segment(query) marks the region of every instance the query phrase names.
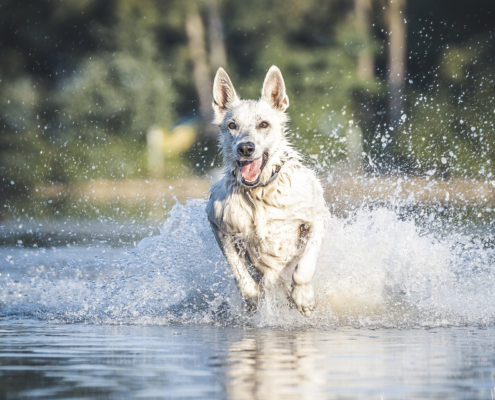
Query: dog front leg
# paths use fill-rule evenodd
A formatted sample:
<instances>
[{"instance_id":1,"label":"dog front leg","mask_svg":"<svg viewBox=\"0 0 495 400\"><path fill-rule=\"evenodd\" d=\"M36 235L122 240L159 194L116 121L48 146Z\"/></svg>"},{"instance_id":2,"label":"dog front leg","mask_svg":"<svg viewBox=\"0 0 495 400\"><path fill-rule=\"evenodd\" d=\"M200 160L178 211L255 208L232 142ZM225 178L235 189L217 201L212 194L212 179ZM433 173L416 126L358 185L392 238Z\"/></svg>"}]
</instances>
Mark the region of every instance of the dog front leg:
<instances>
[{"instance_id":1,"label":"dog front leg","mask_svg":"<svg viewBox=\"0 0 495 400\"><path fill-rule=\"evenodd\" d=\"M293 285L291 296L301 314L307 317L312 313L316 306L313 286L312 282L316 267L317 260L321 244L324 231L324 225L323 221L319 220L310 225L309 230L309 237L304 251L292 275Z\"/></svg>"},{"instance_id":2,"label":"dog front leg","mask_svg":"<svg viewBox=\"0 0 495 400\"><path fill-rule=\"evenodd\" d=\"M238 287L242 295L247 301L251 303L256 301L260 293L259 286L251 276L243 259L240 255L230 235L228 235L214 229L213 230L218 243L230 266L235 278Z\"/></svg>"}]
</instances>

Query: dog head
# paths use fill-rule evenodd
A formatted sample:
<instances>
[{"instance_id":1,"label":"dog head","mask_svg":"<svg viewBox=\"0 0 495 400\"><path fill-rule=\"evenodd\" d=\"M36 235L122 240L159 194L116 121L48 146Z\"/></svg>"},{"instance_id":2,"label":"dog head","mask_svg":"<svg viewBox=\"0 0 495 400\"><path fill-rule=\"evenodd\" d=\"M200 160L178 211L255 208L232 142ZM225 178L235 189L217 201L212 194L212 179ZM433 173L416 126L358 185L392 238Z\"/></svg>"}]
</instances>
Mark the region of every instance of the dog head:
<instances>
[{"instance_id":1,"label":"dog head","mask_svg":"<svg viewBox=\"0 0 495 400\"><path fill-rule=\"evenodd\" d=\"M220 134L219 141L223 154L225 167L236 179L238 183L248 188L266 184L273 175L276 168L280 168L280 158L288 145L285 138L286 126L289 118L285 112L289 105L289 101L281 72L276 66L272 66L266 75L259 100L242 100L238 97L230 78L223 68L219 68L214 79L213 92L213 108L215 116L214 122L218 124Z\"/></svg>"}]
</instances>

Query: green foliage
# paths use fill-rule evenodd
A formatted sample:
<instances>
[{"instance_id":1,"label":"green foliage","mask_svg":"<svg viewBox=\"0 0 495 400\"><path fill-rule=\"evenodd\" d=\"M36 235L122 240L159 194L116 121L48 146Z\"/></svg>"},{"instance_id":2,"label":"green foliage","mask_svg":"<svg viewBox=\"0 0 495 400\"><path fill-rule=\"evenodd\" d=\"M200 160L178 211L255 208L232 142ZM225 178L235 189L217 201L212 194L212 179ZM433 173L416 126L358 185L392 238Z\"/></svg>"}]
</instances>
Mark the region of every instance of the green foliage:
<instances>
[{"instance_id":1,"label":"green foliage","mask_svg":"<svg viewBox=\"0 0 495 400\"><path fill-rule=\"evenodd\" d=\"M0 124L2 130L0 175L4 189L22 191L29 190L40 182L68 182L99 177L127 178L146 175L145 133L152 126L171 127L177 119L176 94L169 60L162 50L158 32L165 33L168 25L160 20L160 3L153 1L135 1L117 0L103 6L91 1L74 1L68 2L40 1L38 10L28 6L24 13L13 0L3 5L20 17L27 14L32 19L34 27L21 26L20 33L9 32L13 37L13 43L3 43L8 59L0 65L0 90L3 104L0 110ZM183 160L176 158L170 162L169 174L184 171ZM80 37L67 39L63 34L69 33L68 21L79 22L77 33ZM29 48L35 44L40 54L21 53L17 47ZM42 67L35 66L44 58L47 65ZM25 69L30 62L35 64L32 71ZM80 13L88 16L79 20Z\"/></svg>"},{"instance_id":2,"label":"green foliage","mask_svg":"<svg viewBox=\"0 0 495 400\"><path fill-rule=\"evenodd\" d=\"M370 170L387 153L391 167L417 174L427 173L442 177L463 176L492 180L495 173L494 84L495 76L493 28L489 17L495 11L492 2L476 0L470 3L441 0L434 4L425 0L409 1L406 15L408 35L408 58L404 114L398 127L388 127L387 58L388 33L381 1L373 1L368 30L358 26L354 12L355 2L348 0L256 0L249 2L218 0L228 58L227 68L241 95L246 98L258 98L264 75L271 64L279 65L284 74L290 99L292 140L316 166L325 171L348 156L347 133L351 125L361 127ZM28 192L41 183L54 182L69 183L85 179L147 177L145 134L154 125L169 130L180 120L197 116L198 103L184 23L191 10L199 8L206 27L206 52L210 46L208 36L208 1L115 0L100 2L93 0L41 0L26 3L13 0L3 0L0 5L0 27L2 59L0 63L0 189L3 193ZM201 139L188 154L188 159L173 157L168 159L166 177L180 176L209 158L200 154L207 146ZM376 61L373 77L365 81L358 75L357 63L364 51Z\"/></svg>"},{"instance_id":3,"label":"green foliage","mask_svg":"<svg viewBox=\"0 0 495 400\"><path fill-rule=\"evenodd\" d=\"M78 72L62 83L62 87L57 94L56 101L60 108L60 137L75 136L82 132L90 137L111 133L143 140L145 132L153 125L171 126L176 117L173 105L173 93L171 80L164 66L155 60L156 49L153 48L150 38L143 37L139 40L142 44L140 53L131 53L124 48L114 52L103 52L82 62Z\"/></svg>"},{"instance_id":4,"label":"green foliage","mask_svg":"<svg viewBox=\"0 0 495 400\"><path fill-rule=\"evenodd\" d=\"M494 177L495 147L495 101L493 90L495 79L495 68L490 60L494 50L494 44L477 39L460 45L445 46L440 59L439 72L428 92L424 93L414 90L409 93L410 105L410 120L402 129L399 136L399 149L409 163L414 166L416 171L444 177L459 176L472 177L481 179Z\"/></svg>"}]
</instances>

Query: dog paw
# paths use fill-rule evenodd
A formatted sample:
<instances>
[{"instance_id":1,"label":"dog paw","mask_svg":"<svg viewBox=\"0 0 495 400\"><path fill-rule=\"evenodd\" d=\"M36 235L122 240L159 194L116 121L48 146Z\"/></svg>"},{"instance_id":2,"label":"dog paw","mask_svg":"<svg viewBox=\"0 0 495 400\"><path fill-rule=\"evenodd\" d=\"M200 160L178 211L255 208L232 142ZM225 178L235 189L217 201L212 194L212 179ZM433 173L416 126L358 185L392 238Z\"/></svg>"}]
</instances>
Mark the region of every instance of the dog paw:
<instances>
[{"instance_id":1,"label":"dog paw","mask_svg":"<svg viewBox=\"0 0 495 400\"><path fill-rule=\"evenodd\" d=\"M247 285L242 286L244 287L240 287L242 295L244 301L245 309L248 311L253 311L257 308L258 302L260 295L260 288L258 284L254 282L251 283L253 284Z\"/></svg>"},{"instance_id":2,"label":"dog paw","mask_svg":"<svg viewBox=\"0 0 495 400\"><path fill-rule=\"evenodd\" d=\"M304 317L309 317L314 310L316 306L313 287L312 284L306 284L302 285L298 284L295 284L292 289L291 296L299 311Z\"/></svg>"},{"instance_id":3,"label":"dog paw","mask_svg":"<svg viewBox=\"0 0 495 400\"><path fill-rule=\"evenodd\" d=\"M246 284L241 290L243 297L254 301L258 301L257 300L261 293L259 285L253 281L252 284Z\"/></svg>"}]
</instances>

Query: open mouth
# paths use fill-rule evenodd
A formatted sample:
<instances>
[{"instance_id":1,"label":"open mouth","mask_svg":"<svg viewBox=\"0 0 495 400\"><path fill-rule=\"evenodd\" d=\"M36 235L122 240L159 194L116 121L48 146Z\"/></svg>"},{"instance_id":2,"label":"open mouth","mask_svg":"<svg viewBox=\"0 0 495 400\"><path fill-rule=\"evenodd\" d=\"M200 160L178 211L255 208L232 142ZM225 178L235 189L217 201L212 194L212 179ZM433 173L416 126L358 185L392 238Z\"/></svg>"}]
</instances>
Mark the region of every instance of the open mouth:
<instances>
[{"instance_id":1,"label":"open mouth","mask_svg":"<svg viewBox=\"0 0 495 400\"><path fill-rule=\"evenodd\" d=\"M268 154L266 151L261 158L249 161L237 161L240 168L241 176L241 180L244 185L249 186L254 186L259 183L261 174L267 162L268 158Z\"/></svg>"}]
</instances>

